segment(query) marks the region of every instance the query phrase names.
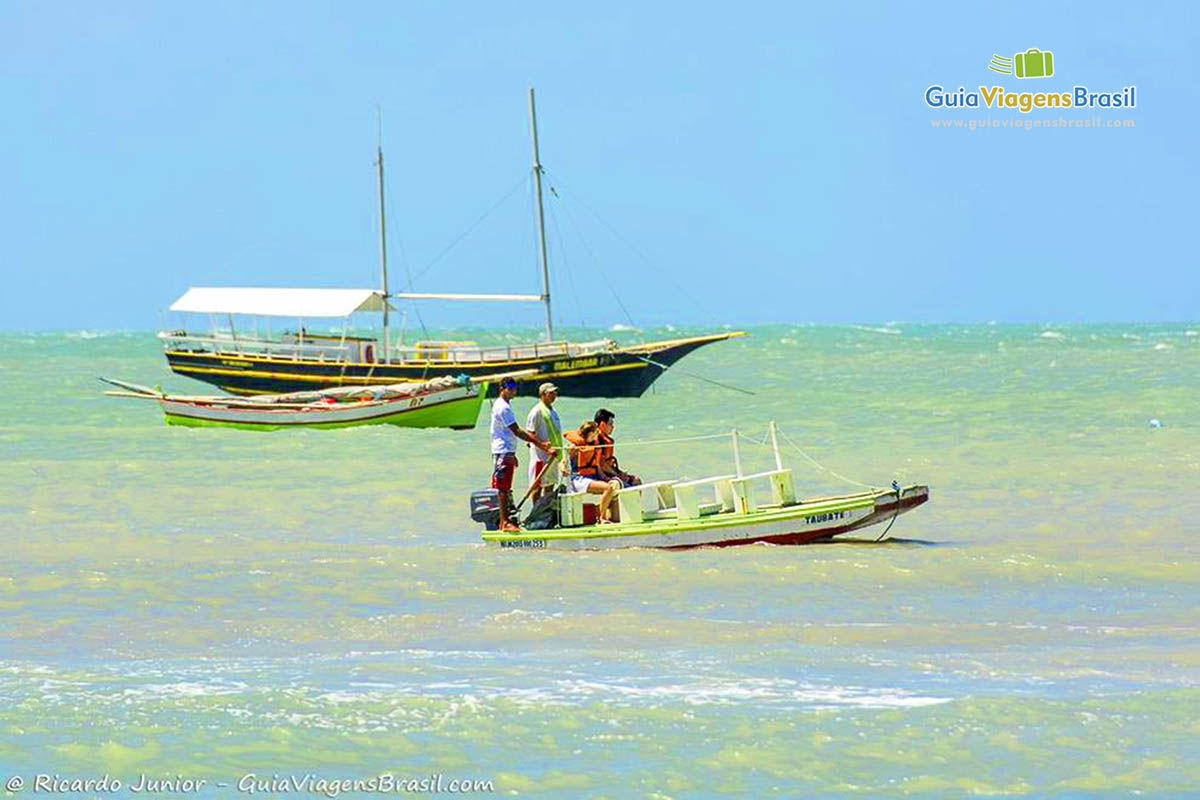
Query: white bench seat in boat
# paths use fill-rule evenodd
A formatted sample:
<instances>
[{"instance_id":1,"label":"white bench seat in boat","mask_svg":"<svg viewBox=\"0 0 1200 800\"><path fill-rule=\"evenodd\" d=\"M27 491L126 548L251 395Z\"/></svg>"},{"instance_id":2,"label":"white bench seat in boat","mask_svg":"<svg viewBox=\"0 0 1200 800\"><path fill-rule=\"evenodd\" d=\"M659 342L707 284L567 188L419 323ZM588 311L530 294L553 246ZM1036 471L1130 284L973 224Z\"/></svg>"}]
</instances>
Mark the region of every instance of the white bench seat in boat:
<instances>
[{"instance_id":1,"label":"white bench seat in boat","mask_svg":"<svg viewBox=\"0 0 1200 800\"><path fill-rule=\"evenodd\" d=\"M773 504L781 506L795 504L795 492L791 469L781 469L761 472L734 478L730 481L733 489L735 509L738 513L754 513L757 509L757 503L751 482L762 479L769 479Z\"/></svg>"},{"instance_id":2,"label":"white bench seat in boat","mask_svg":"<svg viewBox=\"0 0 1200 800\"><path fill-rule=\"evenodd\" d=\"M642 484L621 489L615 494L619 505L621 522L641 522L656 519L673 517L676 513L675 509L676 501L674 490L675 482L670 480Z\"/></svg>"},{"instance_id":3,"label":"white bench seat in boat","mask_svg":"<svg viewBox=\"0 0 1200 800\"><path fill-rule=\"evenodd\" d=\"M678 483L674 485L675 498L678 517L684 519L695 519L708 514L734 510L735 506L733 487L731 481L737 476L731 475L723 475ZM706 485L713 486L714 502L710 503L698 501L697 488Z\"/></svg>"},{"instance_id":4,"label":"white bench seat in boat","mask_svg":"<svg viewBox=\"0 0 1200 800\"><path fill-rule=\"evenodd\" d=\"M591 495L585 492L569 492L561 495L559 501L559 523L561 527L575 527L584 525L584 509L585 501L589 496L594 499L590 503L595 504L600 500L600 495Z\"/></svg>"},{"instance_id":5,"label":"white bench seat in boat","mask_svg":"<svg viewBox=\"0 0 1200 800\"><path fill-rule=\"evenodd\" d=\"M614 495L614 501L618 503L621 521L634 521L638 522L675 517L673 481L661 481L621 489ZM585 525L583 505L599 505L600 495L583 492L567 492L560 497L560 525L565 528Z\"/></svg>"}]
</instances>

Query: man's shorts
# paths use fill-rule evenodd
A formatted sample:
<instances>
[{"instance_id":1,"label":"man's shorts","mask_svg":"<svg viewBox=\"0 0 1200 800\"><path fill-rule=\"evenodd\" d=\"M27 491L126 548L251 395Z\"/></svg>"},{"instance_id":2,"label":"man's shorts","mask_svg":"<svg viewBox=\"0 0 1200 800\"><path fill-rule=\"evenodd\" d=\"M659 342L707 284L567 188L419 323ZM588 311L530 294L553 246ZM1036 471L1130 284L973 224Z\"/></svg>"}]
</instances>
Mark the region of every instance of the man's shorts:
<instances>
[{"instance_id":1,"label":"man's shorts","mask_svg":"<svg viewBox=\"0 0 1200 800\"><path fill-rule=\"evenodd\" d=\"M491 488L504 492L511 492L513 479L518 462L517 457L512 452L494 455L494 467L491 484Z\"/></svg>"},{"instance_id":2,"label":"man's shorts","mask_svg":"<svg viewBox=\"0 0 1200 800\"><path fill-rule=\"evenodd\" d=\"M529 474L529 478L531 485L536 479L544 487L553 487L557 485L560 477L559 466L557 462L552 462L549 467L545 467L547 462L540 460L535 460ZM537 478L540 474L540 480Z\"/></svg>"}]
</instances>

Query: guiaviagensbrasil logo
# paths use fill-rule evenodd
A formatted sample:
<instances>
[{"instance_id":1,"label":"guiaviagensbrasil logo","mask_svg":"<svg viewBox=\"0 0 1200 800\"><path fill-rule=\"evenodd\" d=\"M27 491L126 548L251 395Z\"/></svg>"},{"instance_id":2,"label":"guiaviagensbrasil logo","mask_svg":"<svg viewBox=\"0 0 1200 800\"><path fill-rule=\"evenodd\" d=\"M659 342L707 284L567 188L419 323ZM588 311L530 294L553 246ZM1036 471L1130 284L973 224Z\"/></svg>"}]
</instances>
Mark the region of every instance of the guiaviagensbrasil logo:
<instances>
[{"instance_id":1,"label":"guiaviagensbrasil logo","mask_svg":"<svg viewBox=\"0 0 1200 800\"><path fill-rule=\"evenodd\" d=\"M1093 91L1086 85L1073 84L1068 92L1064 86L1060 91L1012 92L1001 86L978 86L978 91L969 91L963 86L947 91L940 83L928 87L925 92L925 104L932 108L951 110L988 108L1001 110L1012 109L1024 114L1043 109L1131 109L1136 107L1136 85L1128 85L1116 91ZM1030 48L1010 57L993 54L988 65L989 71L1021 79L1048 78L1055 76L1057 63L1052 51Z\"/></svg>"},{"instance_id":2,"label":"guiaviagensbrasil logo","mask_svg":"<svg viewBox=\"0 0 1200 800\"><path fill-rule=\"evenodd\" d=\"M1019 78L1036 78L1051 77L1054 73L1053 53L1046 51L1041 51L1036 48L1031 48L1023 53L1017 53L1011 59L993 54L989 67L992 71L1003 74L1012 74Z\"/></svg>"}]
</instances>

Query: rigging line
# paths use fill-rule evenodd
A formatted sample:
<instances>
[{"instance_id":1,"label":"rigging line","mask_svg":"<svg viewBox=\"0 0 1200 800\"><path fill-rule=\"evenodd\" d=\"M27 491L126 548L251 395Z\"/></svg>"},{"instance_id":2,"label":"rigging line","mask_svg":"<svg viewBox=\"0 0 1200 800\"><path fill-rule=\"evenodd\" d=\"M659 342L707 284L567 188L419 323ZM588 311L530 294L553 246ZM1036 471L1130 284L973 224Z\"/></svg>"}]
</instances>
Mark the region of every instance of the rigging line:
<instances>
[{"instance_id":1,"label":"rigging line","mask_svg":"<svg viewBox=\"0 0 1200 800\"><path fill-rule=\"evenodd\" d=\"M411 280L415 281L424 275L451 250L477 228L482 222L502 205L527 181L527 177L523 175L521 179L498 201L491 207L418 272Z\"/></svg>"},{"instance_id":2,"label":"rigging line","mask_svg":"<svg viewBox=\"0 0 1200 800\"><path fill-rule=\"evenodd\" d=\"M689 377L727 389L755 397L755 393L746 389L717 381L701 376L697 374L688 372L677 367L673 367L666 365L644 356L635 354L636 357L652 365L659 367L664 370L673 369Z\"/></svg>"},{"instance_id":3,"label":"rigging line","mask_svg":"<svg viewBox=\"0 0 1200 800\"><path fill-rule=\"evenodd\" d=\"M740 431L738 433L739 439L744 440L749 443L757 446L770 449L771 445L767 443L769 436L769 432L763 434L762 438L750 437Z\"/></svg>"},{"instance_id":4,"label":"rigging line","mask_svg":"<svg viewBox=\"0 0 1200 800\"><path fill-rule=\"evenodd\" d=\"M413 309L415 312L424 337L427 341L431 338L428 330L419 309L414 305Z\"/></svg>"},{"instance_id":5,"label":"rigging line","mask_svg":"<svg viewBox=\"0 0 1200 800\"><path fill-rule=\"evenodd\" d=\"M609 223L593 208L578 195L574 193L573 197L585 208L621 242L643 260L649 268L654 269L654 262L643 252L620 234L614 226ZM684 282L679 282L677 289L682 292L688 301L694 306L701 306L687 289ZM566 188L560 179L552 177L559 186ZM713 310L705 304L708 311Z\"/></svg>"},{"instance_id":6,"label":"rigging line","mask_svg":"<svg viewBox=\"0 0 1200 800\"><path fill-rule=\"evenodd\" d=\"M634 446L648 446L717 439L728 439L730 434L726 433L693 436L654 440L627 441L621 440L620 445L622 448Z\"/></svg>"},{"instance_id":7,"label":"rigging line","mask_svg":"<svg viewBox=\"0 0 1200 800\"><path fill-rule=\"evenodd\" d=\"M802 449L783 431L777 428L777 432L804 458L815 467L847 483L870 489L875 489L876 487L848 478L822 465L810 456Z\"/></svg>"},{"instance_id":8,"label":"rigging line","mask_svg":"<svg viewBox=\"0 0 1200 800\"><path fill-rule=\"evenodd\" d=\"M567 273L568 281L571 288L573 299L580 317L580 326L585 328L583 317L583 307L580 302L573 276L573 272L567 260L564 242L554 209L554 205L550 205L549 209L553 228L558 240L558 252L564 267L563 271ZM555 190L550 186L550 190L553 195Z\"/></svg>"},{"instance_id":9,"label":"rigging line","mask_svg":"<svg viewBox=\"0 0 1200 800\"><path fill-rule=\"evenodd\" d=\"M402 233L396 232L395 237L399 246L400 255L400 259L406 273L407 291L412 291L413 287L413 280L410 261L407 259L406 250ZM413 309L420 325L424 338L429 339L429 333L418 306L414 304Z\"/></svg>"},{"instance_id":10,"label":"rigging line","mask_svg":"<svg viewBox=\"0 0 1200 800\"><path fill-rule=\"evenodd\" d=\"M636 324L612 284L606 271L602 266L597 256L584 237L580 228L575 221L568 205L562 204L565 216L595 264L597 270L631 327L638 328ZM553 196L558 197L556 191Z\"/></svg>"}]
</instances>

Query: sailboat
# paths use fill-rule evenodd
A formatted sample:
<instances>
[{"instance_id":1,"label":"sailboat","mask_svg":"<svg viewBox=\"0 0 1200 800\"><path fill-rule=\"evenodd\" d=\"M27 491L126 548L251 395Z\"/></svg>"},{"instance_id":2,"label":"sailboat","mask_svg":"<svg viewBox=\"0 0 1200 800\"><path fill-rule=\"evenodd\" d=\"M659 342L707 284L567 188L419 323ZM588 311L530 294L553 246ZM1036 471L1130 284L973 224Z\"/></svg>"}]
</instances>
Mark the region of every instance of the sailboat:
<instances>
[{"instance_id":1,"label":"sailboat","mask_svg":"<svg viewBox=\"0 0 1200 800\"><path fill-rule=\"evenodd\" d=\"M387 384L463 375L474 377L520 371L531 376L520 380L521 393L534 394L539 383L552 379L562 395L581 397L640 397L665 370L698 347L746 335L738 330L622 346L610 339L576 342L556 339L553 321L534 90L529 88L529 108L538 247L542 281L542 294L485 294L390 292L388 283L386 217L384 203L384 162L381 142L377 149L381 287L372 289L239 288L192 287L169 307L172 311L208 315L211 324L206 334L184 327L158 333L172 371L214 385L235 395L274 394L333 387ZM545 340L512 345L482 346L470 341L417 341L413 346L391 341L390 318L394 301L542 303L545 311ZM350 314L367 311L382 313L382 338L348 334ZM309 332L307 325L313 320L343 319L342 332ZM297 319L293 329L272 335L274 318ZM235 328L234 316L252 318L252 324ZM259 328L265 318L265 335Z\"/></svg>"}]
</instances>

